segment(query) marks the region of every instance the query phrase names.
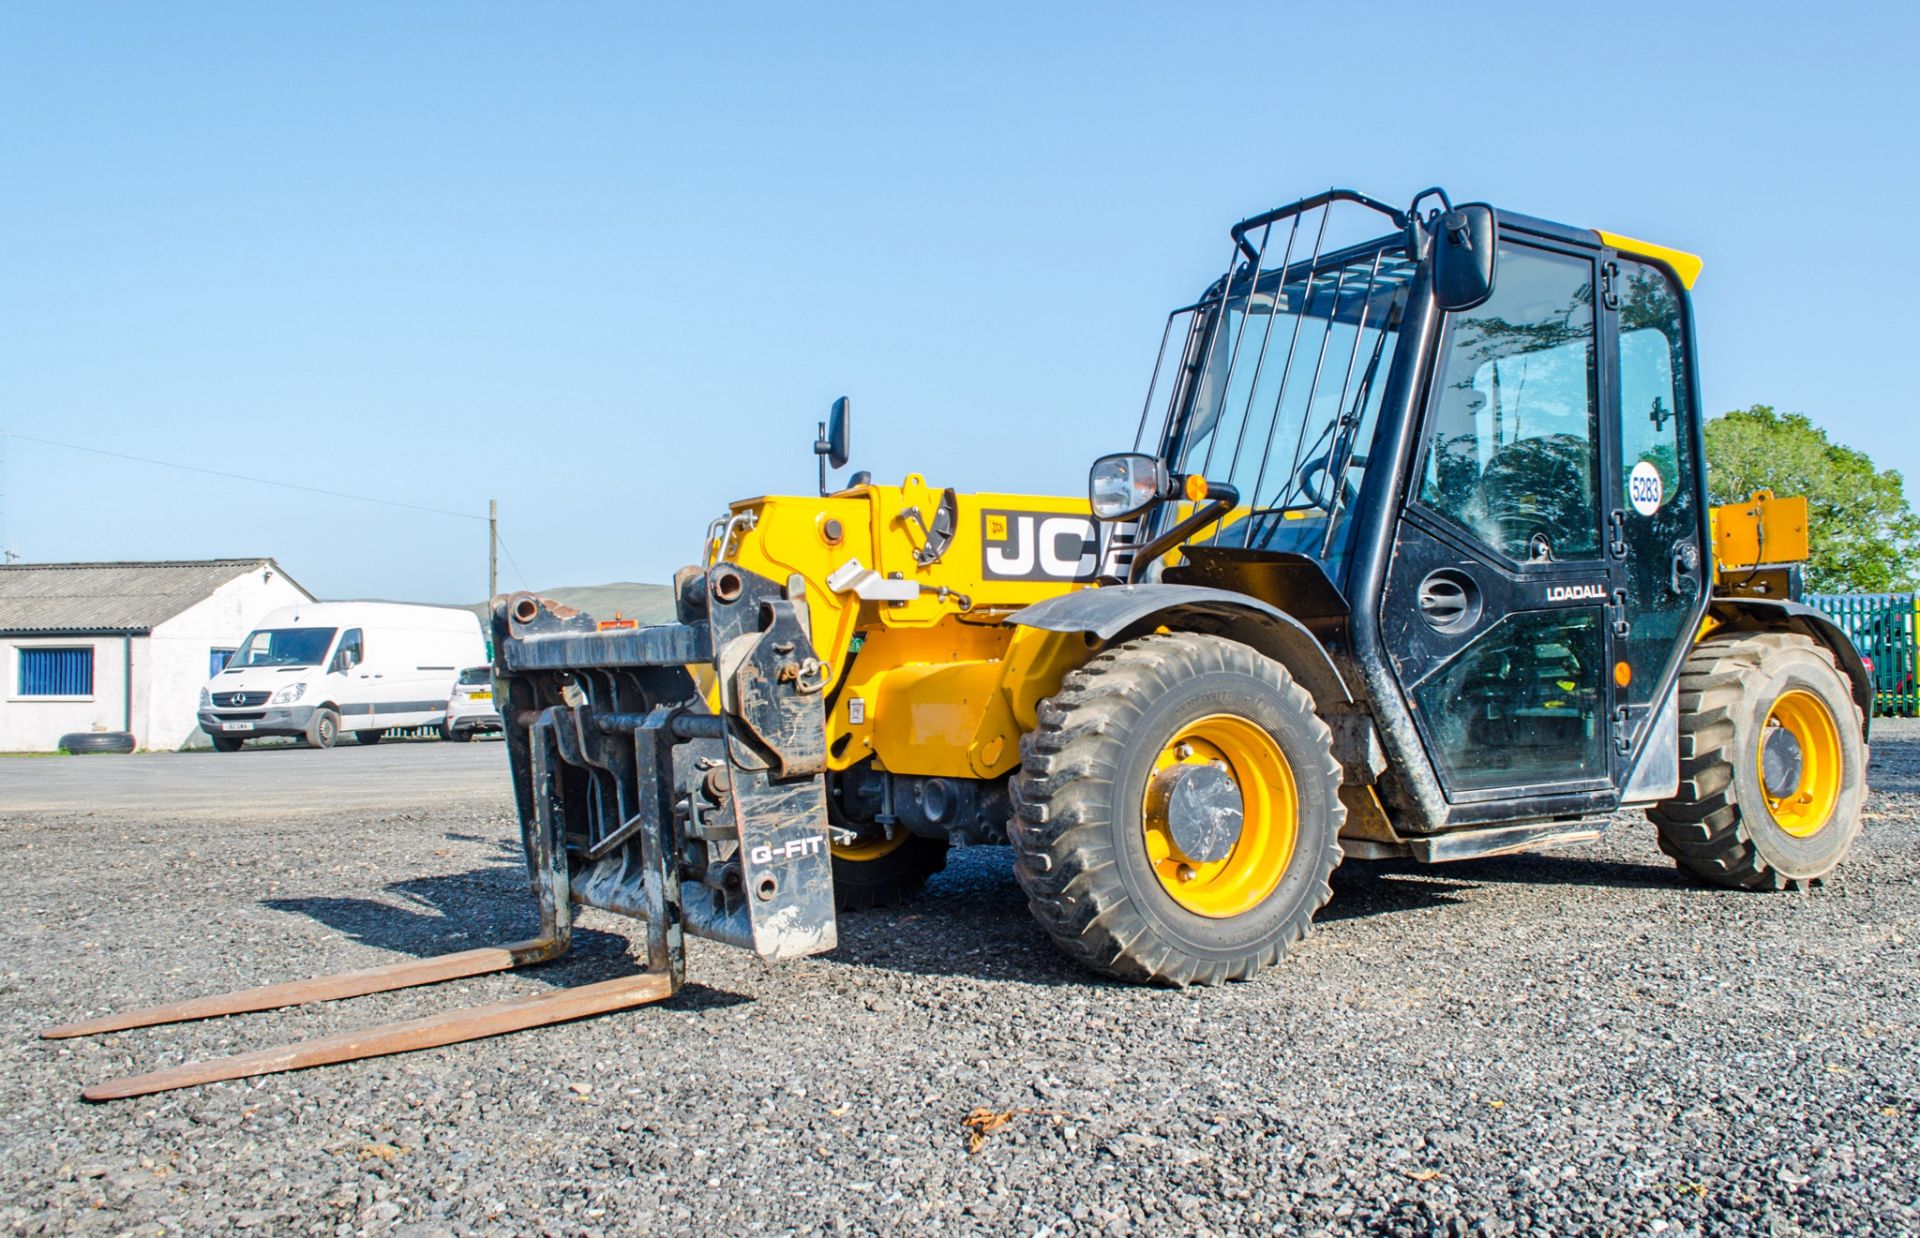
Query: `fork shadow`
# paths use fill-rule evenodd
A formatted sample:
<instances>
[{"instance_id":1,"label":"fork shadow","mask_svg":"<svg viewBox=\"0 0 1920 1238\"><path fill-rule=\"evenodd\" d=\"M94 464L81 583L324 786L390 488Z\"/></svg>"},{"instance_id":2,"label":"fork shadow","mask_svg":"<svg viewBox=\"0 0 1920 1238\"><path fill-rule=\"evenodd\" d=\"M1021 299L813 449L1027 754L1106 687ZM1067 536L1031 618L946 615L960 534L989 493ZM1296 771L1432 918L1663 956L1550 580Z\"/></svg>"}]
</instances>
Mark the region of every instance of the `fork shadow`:
<instances>
[{"instance_id":1,"label":"fork shadow","mask_svg":"<svg viewBox=\"0 0 1920 1238\"><path fill-rule=\"evenodd\" d=\"M272 898L260 904L271 909L306 916L357 942L391 952L424 958L490 945L500 945L529 939L539 934L539 917L522 865L516 862L473 869L466 872L394 882L383 889L401 903L360 897ZM643 972L644 944L621 934L576 926L566 955L516 972L559 989ZM690 983L665 1004L687 1009L725 1007L749 1001L749 997Z\"/></svg>"}]
</instances>

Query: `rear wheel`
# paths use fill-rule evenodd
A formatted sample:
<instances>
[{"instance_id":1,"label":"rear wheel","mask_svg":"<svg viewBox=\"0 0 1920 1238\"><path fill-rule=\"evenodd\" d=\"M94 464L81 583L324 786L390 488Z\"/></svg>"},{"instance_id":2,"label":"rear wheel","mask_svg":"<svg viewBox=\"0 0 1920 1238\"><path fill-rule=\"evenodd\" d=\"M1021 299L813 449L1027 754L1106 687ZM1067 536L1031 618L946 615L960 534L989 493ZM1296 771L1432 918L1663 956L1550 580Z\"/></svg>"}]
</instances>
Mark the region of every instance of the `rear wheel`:
<instances>
[{"instance_id":1,"label":"rear wheel","mask_svg":"<svg viewBox=\"0 0 1920 1238\"><path fill-rule=\"evenodd\" d=\"M1684 665L1679 685L1681 780L1679 794L1647 812L1659 831L1660 846L1685 870L1713 884L1748 889L1785 889L1817 881L1835 868L1850 848L1859 829L1867 754L1860 711L1831 654L1810 639L1795 633L1748 633L1712 638L1694 647Z\"/></svg>"},{"instance_id":2,"label":"rear wheel","mask_svg":"<svg viewBox=\"0 0 1920 1238\"><path fill-rule=\"evenodd\" d=\"M217 752L226 753L232 753L240 750L244 742L242 738L236 736L212 735L210 739L213 747Z\"/></svg>"},{"instance_id":3,"label":"rear wheel","mask_svg":"<svg viewBox=\"0 0 1920 1238\"><path fill-rule=\"evenodd\" d=\"M339 715L332 708L322 707L314 712L309 722L305 735L306 743L311 747L319 749L329 749L335 745L339 734L340 724Z\"/></svg>"},{"instance_id":4,"label":"rear wheel","mask_svg":"<svg viewBox=\"0 0 1920 1238\"><path fill-rule=\"evenodd\" d=\"M928 839L897 828L892 839L862 838L852 844L832 843L831 850L836 910L853 911L896 905L922 890L930 877L945 867L948 845L944 840Z\"/></svg>"},{"instance_id":5,"label":"rear wheel","mask_svg":"<svg viewBox=\"0 0 1920 1238\"><path fill-rule=\"evenodd\" d=\"M441 732L443 738L453 742L469 742L473 737L474 733L473 729L466 729L443 726Z\"/></svg>"},{"instance_id":6,"label":"rear wheel","mask_svg":"<svg viewBox=\"0 0 1920 1238\"><path fill-rule=\"evenodd\" d=\"M380 730L359 730L354 733L356 741L363 746L369 746L379 743L384 736L384 732Z\"/></svg>"},{"instance_id":7,"label":"rear wheel","mask_svg":"<svg viewBox=\"0 0 1920 1238\"><path fill-rule=\"evenodd\" d=\"M1124 979L1182 985L1248 979L1276 961L1309 930L1312 915L1331 897L1328 876L1342 857L1337 837L1345 816L1329 730L1316 714L1312 698L1281 665L1236 642L1205 634L1151 635L1113 649L1070 675L1039 711L1039 726L1023 740L1023 767L1012 783L1016 813L1009 829L1017 875L1036 917L1066 954L1099 971Z\"/></svg>"}]
</instances>

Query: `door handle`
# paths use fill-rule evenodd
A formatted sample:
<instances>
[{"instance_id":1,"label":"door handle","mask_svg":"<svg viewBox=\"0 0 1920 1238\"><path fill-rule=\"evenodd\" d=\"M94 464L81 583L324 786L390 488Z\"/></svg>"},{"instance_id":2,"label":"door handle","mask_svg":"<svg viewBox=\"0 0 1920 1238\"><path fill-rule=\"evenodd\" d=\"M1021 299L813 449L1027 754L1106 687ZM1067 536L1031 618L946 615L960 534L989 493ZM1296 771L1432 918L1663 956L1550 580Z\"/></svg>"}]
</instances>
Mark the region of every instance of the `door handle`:
<instances>
[{"instance_id":1,"label":"door handle","mask_svg":"<svg viewBox=\"0 0 1920 1238\"><path fill-rule=\"evenodd\" d=\"M1700 565L1700 549L1691 541L1680 541L1673 546L1671 561L1670 591L1677 596L1690 597L1699 590L1698 572Z\"/></svg>"}]
</instances>

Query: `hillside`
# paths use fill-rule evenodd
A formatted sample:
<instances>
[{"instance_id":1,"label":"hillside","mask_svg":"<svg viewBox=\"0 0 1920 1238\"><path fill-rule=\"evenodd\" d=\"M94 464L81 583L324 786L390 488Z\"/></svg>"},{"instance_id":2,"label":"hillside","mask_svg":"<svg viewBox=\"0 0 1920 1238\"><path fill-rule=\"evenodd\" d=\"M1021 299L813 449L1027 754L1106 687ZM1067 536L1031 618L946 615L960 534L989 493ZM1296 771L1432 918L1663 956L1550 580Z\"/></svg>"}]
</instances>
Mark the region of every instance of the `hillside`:
<instances>
[{"instance_id":1,"label":"hillside","mask_svg":"<svg viewBox=\"0 0 1920 1238\"><path fill-rule=\"evenodd\" d=\"M658 623L670 621L674 614L672 588L665 585L628 582L615 582L606 584L579 586L559 586L535 590L538 594L584 611L598 619L611 619L616 613L643 623ZM468 607L485 619L487 606L482 602Z\"/></svg>"}]
</instances>

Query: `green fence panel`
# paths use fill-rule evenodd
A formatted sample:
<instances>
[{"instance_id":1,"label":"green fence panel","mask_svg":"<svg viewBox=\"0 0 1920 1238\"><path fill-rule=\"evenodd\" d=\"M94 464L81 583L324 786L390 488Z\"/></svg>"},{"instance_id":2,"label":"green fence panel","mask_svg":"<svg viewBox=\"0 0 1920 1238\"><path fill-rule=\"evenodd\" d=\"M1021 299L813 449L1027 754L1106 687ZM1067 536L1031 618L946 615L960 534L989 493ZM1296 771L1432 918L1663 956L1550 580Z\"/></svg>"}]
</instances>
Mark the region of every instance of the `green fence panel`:
<instances>
[{"instance_id":1,"label":"green fence panel","mask_svg":"<svg viewBox=\"0 0 1920 1238\"><path fill-rule=\"evenodd\" d=\"M1805 601L1827 613L1851 637L1858 651L1872 662L1876 713L1883 715L1920 716L1920 645L1915 644L1920 627L1916 614L1916 595L1912 593L1892 594L1809 594Z\"/></svg>"}]
</instances>

